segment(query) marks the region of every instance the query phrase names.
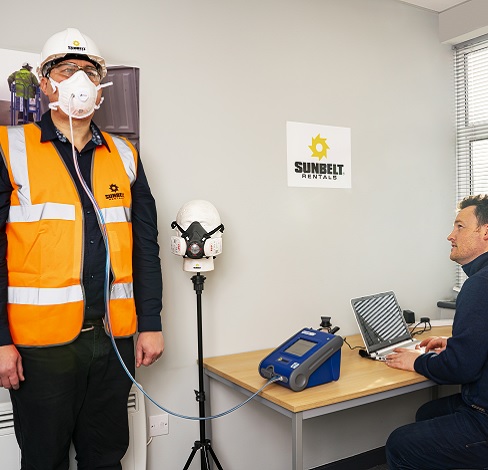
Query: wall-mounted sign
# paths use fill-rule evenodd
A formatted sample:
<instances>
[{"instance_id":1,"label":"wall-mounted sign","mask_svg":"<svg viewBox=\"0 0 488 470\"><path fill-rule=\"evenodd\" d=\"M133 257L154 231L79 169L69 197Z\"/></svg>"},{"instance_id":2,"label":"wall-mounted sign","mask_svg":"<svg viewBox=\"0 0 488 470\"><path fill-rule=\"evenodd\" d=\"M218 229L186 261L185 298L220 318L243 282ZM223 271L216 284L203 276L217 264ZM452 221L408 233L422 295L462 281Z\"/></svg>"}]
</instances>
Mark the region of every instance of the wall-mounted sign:
<instances>
[{"instance_id":1,"label":"wall-mounted sign","mask_svg":"<svg viewBox=\"0 0 488 470\"><path fill-rule=\"evenodd\" d=\"M315 124L292 122L287 122L287 162L288 186L299 187L346 188L351 188L351 132L350 128L328 126Z\"/></svg>"}]
</instances>

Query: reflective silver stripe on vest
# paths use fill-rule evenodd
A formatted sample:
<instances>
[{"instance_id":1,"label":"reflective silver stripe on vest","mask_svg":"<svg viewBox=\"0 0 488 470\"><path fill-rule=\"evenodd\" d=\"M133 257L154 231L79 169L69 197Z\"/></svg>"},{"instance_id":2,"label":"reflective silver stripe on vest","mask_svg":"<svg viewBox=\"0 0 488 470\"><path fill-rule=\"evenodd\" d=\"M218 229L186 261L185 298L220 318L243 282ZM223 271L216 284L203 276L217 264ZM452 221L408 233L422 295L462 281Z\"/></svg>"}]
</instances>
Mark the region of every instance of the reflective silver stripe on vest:
<instances>
[{"instance_id":1,"label":"reflective silver stripe on vest","mask_svg":"<svg viewBox=\"0 0 488 470\"><path fill-rule=\"evenodd\" d=\"M8 287L8 302L12 304L43 305L50 305L63 304L72 302L83 301L83 295L81 285L75 285L73 286L58 288L45 288L23 287Z\"/></svg>"},{"instance_id":2,"label":"reflective silver stripe on vest","mask_svg":"<svg viewBox=\"0 0 488 470\"><path fill-rule=\"evenodd\" d=\"M131 283L117 283L112 285L111 294L110 296L111 300L118 299L126 299L133 298L133 284Z\"/></svg>"},{"instance_id":3,"label":"reflective silver stripe on vest","mask_svg":"<svg viewBox=\"0 0 488 470\"><path fill-rule=\"evenodd\" d=\"M123 206L101 209L102 214L104 223L127 222L131 222L131 209Z\"/></svg>"},{"instance_id":4,"label":"reflective silver stripe on vest","mask_svg":"<svg viewBox=\"0 0 488 470\"><path fill-rule=\"evenodd\" d=\"M21 205L30 205L31 203L30 185L28 173L25 136L24 130L22 126L16 126L12 127L8 127L9 153L10 153L10 163L15 183L19 186L18 195Z\"/></svg>"},{"instance_id":5,"label":"reflective silver stripe on vest","mask_svg":"<svg viewBox=\"0 0 488 470\"><path fill-rule=\"evenodd\" d=\"M75 207L72 205L48 202L43 204L31 205L30 183L29 179L26 149L25 134L22 126L8 127L10 162L14 180L19 187L18 194L20 206L10 206L8 222L36 222L43 219L62 220L75 220ZM134 182L136 177L136 170L134 156L131 149L124 140L116 136L112 136L123 163L127 175L131 186ZM131 208L120 206L101 210L105 223L126 222L131 222Z\"/></svg>"},{"instance_id":6,"label":"reflective silver stripe on vest","mask_svg":"<svg viewBox=\"0 0 488 470\"><path fill-rule=\"evenodd\" d=\"M74 205L48 202L43 204L32 205L31 200L31 196L26 149L25 135L23 127L20 126L8 127L10 163L14 180L18 187L18 195L20 206L11 205L9 212L8 223L13 222L35 222L46 219L75 220L75 209Z\"/></svg>"},{"instance_id":7,"label":"reflective silver stripe on vest","mask_svg":"<svg viewBox=\"0 0 488 470\"><path fill-rule=\"evenodd\" d=\"M83 295L81 286L76 285L62 288L45 288L23 287L8 287L8 302L12 304L37 305L50 305L63 304L72 302L83 301ZM133 283L117 283L112 286L110 299L126 299L133 298Z\"/></svg>"},{"instance_id":8,"label":"reflective silver stripe on vest","mask_svg":"<svg viewBox=\"0 0 488 470\"><path fill-rule=\"evenodd\" d=\"M130 181L131 187L136 178L136 165L134 155L131 149L125 140L119 137L112 135L113 140L121 157L125 170Z\"/></svg>"},{"instance_id":9,"label":"reflective silver stripe on vest","mask_svg":"<svg viewBox=\"0 0 488 470\"><path fill-rule=\"evenodd\" d=\"M43 203L45 204L29 205L11 206L9 213L8 222L36 222L45 219L75 220L75 207L72 205L56 203Z\"/></svg>"}]
</instances>

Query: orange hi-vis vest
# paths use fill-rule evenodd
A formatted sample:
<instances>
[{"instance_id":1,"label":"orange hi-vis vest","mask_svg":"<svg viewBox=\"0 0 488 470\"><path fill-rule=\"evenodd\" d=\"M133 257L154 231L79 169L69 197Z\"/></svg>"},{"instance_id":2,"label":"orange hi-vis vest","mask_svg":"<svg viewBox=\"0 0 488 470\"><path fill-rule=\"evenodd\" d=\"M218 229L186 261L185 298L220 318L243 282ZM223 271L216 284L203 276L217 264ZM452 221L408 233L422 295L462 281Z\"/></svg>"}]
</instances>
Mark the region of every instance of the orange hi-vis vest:
<instances>
[{"instance_id":1,"label":"orange hi-vis vest","mask_svg":"<svg viewBox=\"0 0 488 470\"><path fill-rule=\"evenodd\" d=\"M48 346L70 343L80 334L84 318L84 293L81 281L83 266L83 214L81 202L75 184L55 146L50 142L40 142L41 130L33 123L23 126L0 127L0 141L12 186L11 205L6 227L8 242L7 254L8 276L8 319L13 342L19 346ZM126 139L103 133L110 149L98 145L93 158L92 175L92 190L99 207L108 237L110 263L114 281L110 287L109 313L112 332L115 337L128 337L136 332L136 318L132 279L131 187L137 175L137 152Z\"/></svg>"}]
</instances>

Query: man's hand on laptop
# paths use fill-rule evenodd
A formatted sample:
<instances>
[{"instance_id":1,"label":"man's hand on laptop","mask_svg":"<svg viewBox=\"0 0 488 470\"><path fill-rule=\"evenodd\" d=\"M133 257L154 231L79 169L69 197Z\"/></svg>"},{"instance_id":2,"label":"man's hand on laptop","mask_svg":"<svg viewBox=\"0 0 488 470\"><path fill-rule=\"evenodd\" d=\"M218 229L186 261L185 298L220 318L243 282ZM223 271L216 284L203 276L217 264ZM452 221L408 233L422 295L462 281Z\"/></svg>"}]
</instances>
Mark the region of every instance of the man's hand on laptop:
<instances>
[{"instance_id":1,"label":"man's hand on laptop","mask_svg":"<svg viewBox=\"0 0 488 470\"><path fill-rule=\"evenodd\" d=\"M421 342L419 346L424 347L426 352L432 351L433 352L437 352L437 353L442 351L446 348L447 342L448 337L430 337L425 339Z\"/></svg>"},{"instance_id":2,"label":"man's hand on laptop","mask_svg":"<svg viewBox=\"0 0 488 470\"><path fill-rule=\"evenodd\" d=\"M403 370L414 371L414 363L416 358L420 355L427 352L433 352L438 353L446 349L448 337L430 337L425 339L416 345L415 349L407 348L397 348L393 350L393 353L386 356L386 364L390 367Z\"/></svg>"},{"instance_id":3,"label":"man's hand on laptop","mask_svg":"<svg viewBox=\"0 0 488 470\"><path fill-rule=\"evenodd\" d=\"M419 349L400 348L393 349L393 353L386 356L386 363L389 367L404 370L410 371L414 371L414 363L416 359L419 355L423 354L424 350L420 348L420 343L417 348Z\"/></svg>"}]
</instances>

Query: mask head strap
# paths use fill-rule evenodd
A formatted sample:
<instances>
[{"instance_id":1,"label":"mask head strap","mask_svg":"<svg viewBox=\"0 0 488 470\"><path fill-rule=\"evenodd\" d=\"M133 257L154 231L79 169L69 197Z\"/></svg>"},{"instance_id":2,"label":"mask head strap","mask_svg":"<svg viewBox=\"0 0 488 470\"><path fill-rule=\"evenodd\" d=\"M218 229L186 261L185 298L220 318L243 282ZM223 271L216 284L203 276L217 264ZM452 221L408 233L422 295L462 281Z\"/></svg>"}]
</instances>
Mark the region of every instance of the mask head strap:
<instances>
[{"instance_id":1,"label":"mask head strap","mask_svg":"<svg viewBox=\"0 0 488 470\"><path fill-rule=\"evenodd\" d=\"M181 237L186 239L189 240L189 236L188 232L190 228L193 224L197 223L201 226L202 225L198 222L193 222L191 223L187 230L182 229L176 221L171 222L171 228L178 228L178 229L181 233ZM202 236L202 240L203 242L207 239L211 237L211 235L212 235L218 231L224 232L224 226L225 225L221 224L209 232L205 232Z\"/></svg>"}]
</instances>

